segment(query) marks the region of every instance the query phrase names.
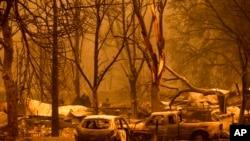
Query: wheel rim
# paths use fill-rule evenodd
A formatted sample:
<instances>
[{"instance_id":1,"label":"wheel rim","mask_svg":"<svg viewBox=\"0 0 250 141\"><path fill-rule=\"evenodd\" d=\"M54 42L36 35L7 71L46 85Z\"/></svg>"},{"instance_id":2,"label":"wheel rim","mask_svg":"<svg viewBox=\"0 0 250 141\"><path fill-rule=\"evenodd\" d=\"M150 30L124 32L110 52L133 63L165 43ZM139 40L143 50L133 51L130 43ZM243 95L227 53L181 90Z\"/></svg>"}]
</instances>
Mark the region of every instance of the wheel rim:
<instances>
[{"instance_id":1,"label":"wheel rim","mask_svg":"<svg viewBox=\"0 0 250 141\"><path fill-rule=\"evenodd\" d=\"M191 140L194 141L208 141L208 137L209 138L206 134L202 133L197 133L193 135Z\"/></svg>"},{"instance_id":2,"label":"wheel rim","mask_svg":"<svg viewBox=\"0 0 250 141\"><path fill-rule=\"evenodd\" d=\"M194 138L195 141L204 141L204 137L201 135L196 135Z\"/></svg>"}]
</instances>

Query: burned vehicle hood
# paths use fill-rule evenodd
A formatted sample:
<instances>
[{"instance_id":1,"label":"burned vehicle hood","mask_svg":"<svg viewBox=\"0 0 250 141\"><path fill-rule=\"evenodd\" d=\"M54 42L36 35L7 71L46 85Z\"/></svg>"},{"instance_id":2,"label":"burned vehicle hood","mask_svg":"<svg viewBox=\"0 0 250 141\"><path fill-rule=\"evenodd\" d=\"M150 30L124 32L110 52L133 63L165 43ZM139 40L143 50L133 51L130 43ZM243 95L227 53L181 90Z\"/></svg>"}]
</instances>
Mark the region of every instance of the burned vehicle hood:
<instances>
[{"instance_id":1,"label":"burned vehicle hood","mask_svg":"<svg viewBox=\"0 0 250 141\"><path fill-rule=\"evenodd\" d=\"M129 124L130 129L133 130L142 130L144 127L145 123L143 122L139 122L141 123L135 123Z\"/></svg>"}]
</instances>

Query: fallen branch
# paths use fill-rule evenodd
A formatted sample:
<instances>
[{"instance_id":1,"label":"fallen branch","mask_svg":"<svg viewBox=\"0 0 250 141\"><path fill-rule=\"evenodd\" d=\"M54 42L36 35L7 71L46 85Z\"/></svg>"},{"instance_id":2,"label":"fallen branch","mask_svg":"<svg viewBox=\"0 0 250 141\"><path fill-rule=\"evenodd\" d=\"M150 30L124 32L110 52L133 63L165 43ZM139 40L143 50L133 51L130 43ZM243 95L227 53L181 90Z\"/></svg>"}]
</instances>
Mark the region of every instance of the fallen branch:
<instances>
[{"instance_id":1,"label":"fallen branch","mask_svg":"<svg viewBox=\"0 0 250 141\"><path fill-rule=\"evenodd\" d=\"M209 89L199 88L194 86L184 77L180 75L171 68L170 67L165 65L165 69L166 69L176 77L181 80L184 84L188 86L188 89L185 89L178 92L171 100L169 104L169 105L171 109L171 106L177 97L178 97L182 94L187 92L191 92L202 93L204 96L216 94L217 95L222 95L226 94L221 90L217 89Z\"/></svg>"}]
</instances>

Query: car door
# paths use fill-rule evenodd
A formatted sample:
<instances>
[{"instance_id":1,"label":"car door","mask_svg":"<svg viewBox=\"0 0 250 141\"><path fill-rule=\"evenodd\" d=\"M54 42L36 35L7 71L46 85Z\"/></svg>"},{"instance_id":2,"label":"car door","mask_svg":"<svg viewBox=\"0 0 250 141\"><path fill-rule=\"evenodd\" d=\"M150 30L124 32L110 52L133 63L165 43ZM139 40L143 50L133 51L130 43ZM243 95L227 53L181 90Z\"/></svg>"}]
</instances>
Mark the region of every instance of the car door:
<instances>
[{"instance_id":1,"label":"car door","mask_svg":"<svg viewBox=\"0 0 250 141\"><path fill-rule=\"evenodd\" d=\"M115 123L117 130L118 137L120 140L121 141L127 141L127 137L125 128L124 128L122 123L124 122L120 119L122 118L117 118L116 120L115 118Z\"/></svg>"},{"instance_id":2,"label":"car door","mask_svg":"<svg viewBox=\"0 0 250 141\"><path fill-rule=\"evenodd\" d=\"M152 134L156 133L157 135L162 136L166 133L166 126L165 128L166 121L163 115L155 115L151 117L148 121L148 122L145 123L145 127L147 131L148 129Z\"/></svg>"},{"instance_id":3,"label":"car door","mask_svg":"<svg viewBox=\"0 0 250 141\"><path fill-rule=\"evenodd\" d=\"M130 132L130 128L128 123L124 118L120 118L120 122L122 126L122 129L125 131L126 135L126 141L130 141L131 136L130 138L131 135Z\"/></svg>"},{"instance_id":4,"label":"car door","mask_svg":"<svg viewBox=\"0 0 250 141\"><path fill-rule=\"evenodd\" d=\"M178 125L179 125L178 122L179 122L175 114L169 114L171 115L167 115L166 120L167 120L166 129L166 133L168 134L166 134L169 139L177 139L179 138L179 134L178 129L179 128Z\"/></svg>"}]
</instances>

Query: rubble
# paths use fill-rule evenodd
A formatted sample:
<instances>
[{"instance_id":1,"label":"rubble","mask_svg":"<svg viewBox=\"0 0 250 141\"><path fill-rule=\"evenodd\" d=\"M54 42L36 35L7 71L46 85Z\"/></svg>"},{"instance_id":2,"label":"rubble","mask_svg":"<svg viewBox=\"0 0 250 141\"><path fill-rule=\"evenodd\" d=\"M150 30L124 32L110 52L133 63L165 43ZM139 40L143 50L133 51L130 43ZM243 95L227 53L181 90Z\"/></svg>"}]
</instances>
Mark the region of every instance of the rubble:
<instances>
[{"instance_id":1,"label":"rubble","mask_svg":"<svg viewBox=\"0 0 250 141\"><path fill-rule=\"evenodd\" d=\"M25 115L20 116L18 119L19 136L22 137L47 137L51 136L51 115L52 109L51 104L41 102L37 100L29 99L27 99L26 104L25 111L26 111ZM59 106L59 116L60 114L59 120L60 136L73 138L75 133L75 129L76 125L80 122L82 118L93 113L93 110L84 106L80 105L67 105L63 106ZM0 128L2 132L0 133L2 136L7 129L7 114L3 112L0 112Z\"/></svg>"},{"instance_id":2,"label":"rubble","mask_svg":"<svg viewBox=\"0 0 250 141\"><path fill-rule=\"evenodd\" d=\"M27 107L26 108L26 116L51 116L52 114L52 108L51 104L40 102L42 101L35 100L28 98L27 97L26 103ZM67 105L65 106L60 106L58 107L59 111L59 115L62 116L66 117L69 113L69 112L86 111L87 114L90 110L91 112L90 108L80 105Z\"/></svg>"}]
</instances>

